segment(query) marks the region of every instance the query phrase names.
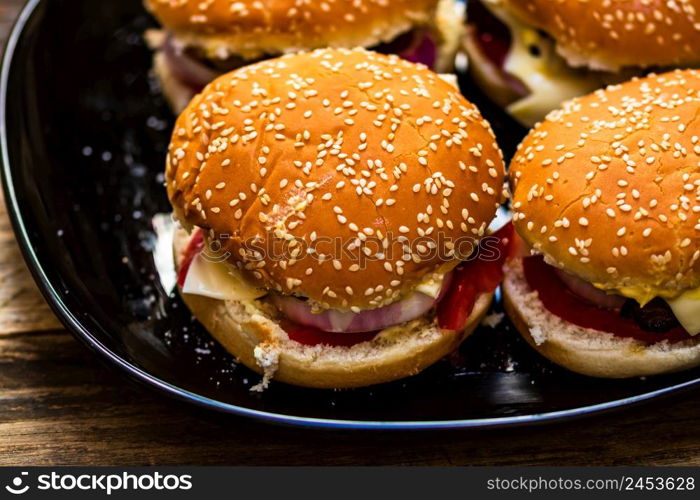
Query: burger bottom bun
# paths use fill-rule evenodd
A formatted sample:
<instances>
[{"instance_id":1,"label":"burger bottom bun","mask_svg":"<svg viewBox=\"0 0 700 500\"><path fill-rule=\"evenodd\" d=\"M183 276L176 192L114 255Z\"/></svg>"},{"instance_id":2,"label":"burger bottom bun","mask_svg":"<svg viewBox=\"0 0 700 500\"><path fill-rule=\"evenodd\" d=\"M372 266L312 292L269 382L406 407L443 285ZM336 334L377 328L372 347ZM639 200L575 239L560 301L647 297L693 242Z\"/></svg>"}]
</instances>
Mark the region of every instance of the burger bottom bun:
<instances>
[{"instance_id":1,"label":"burger bottom bun","mask_svg":"<svg viewBox=\"0 0 700 500\"><path fill-rule=\"evenodd\" d=\"M373 340L348 347L336 347L325 345L306 346L291 340L275 320L273 311L256 302L219 301L199 296L181 294L183 299L194 315L223 347L249 368L263 375L263 381L255 389L264 389L272 378L293 385L315 388L346 388L367 386L391 381L417 374L457 348L481 321L490 304L492 295L481 294L464 331L458 332L438 329L433 318L420 319L382 331Z\"/></svg>"},{"instance_id":2,"label":"burger bottom bun","mask_svg":"<svg viewBox=\"0 0 700 500\"><path fill-rule=\"evenodd\" d=\"M381 331L372 340L348 347L323 345L307 346L291 340L278 323L279 314L275 308L261 301L222 301L196 295L180 294L193 314L223 347L249 368L263 375L263 380L253 390L264 390L272 379L294 385L315 388L347 388L367 386L391 381L417 374L457 348L460 344L479 324L485 315L493 298L493 294L483 294L478 297L465 329L460 331L443 330L437 327L434 317L428 316ZM176 265L180 264L189 237L184 230L177 230L174 243Z\"/></svg>"},{"instance_id":3,"label":"burger bottom bun","mask_svg":"<svg viewBox=\"0 0 700 500\"><path fill-rule=\"evenodd\" d=\"M578 326L568 322L546 310L536 291L532 290L525 279L521 258L507 264L505 279L502 286L505 310L517 329L530 345L548 359L572 371L589 376L611 378L624 378L659 374L684 370L700 365L700 338L674 343L663 341L650 345L631 338L622 338L609 333Z\"/></svg>"}]
</instances>

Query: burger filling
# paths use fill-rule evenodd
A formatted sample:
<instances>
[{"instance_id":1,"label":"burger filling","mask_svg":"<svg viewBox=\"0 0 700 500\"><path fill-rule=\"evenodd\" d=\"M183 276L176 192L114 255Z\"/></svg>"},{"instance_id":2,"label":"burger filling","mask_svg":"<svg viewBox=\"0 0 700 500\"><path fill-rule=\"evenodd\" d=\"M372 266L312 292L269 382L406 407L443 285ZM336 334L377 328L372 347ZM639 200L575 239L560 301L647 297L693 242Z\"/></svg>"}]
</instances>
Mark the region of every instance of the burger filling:
<instances>
[{"instance_id":1,"label":"burger filling","mask_svg":"<svg viewBox=\"0 0 700 500\"><path fill-rule=\"evenodd\" d=\"M219 76L243 66L257 62L265 58L249 60L233 55L225 59L213 59L205 57L197 48L181 46L171 34L160 35L161 40L151 42L154 48L162 50L170 70L177 79L194 94L199 92L210 82ZM428 28L417 28L401 35L393 41L375 46L369 49L386 54L396 54L407 60L425 65L434 69L438 56L438 46L434 36Z\"/></svg>"},{"instance_id":2,"label":"burger filling","mask_svg":"<svg viewBox=\"0 0 700 500\"><path fill-rule=\"evenodd\" d=\"M448 289L452 273L438 277L441 284L437 294L422 292L420 285L410 296L405 299L377 309L355 312L332 309L320 310L308 301L296 297L271 294L269 299L286 317L295 322L303 325L313 327L326 332L343 333L371 332L381 330L390 326L407 322L422 316L430 311Z\"/></svg>"},{"instance_id":3,"label":"burger filling","mask_svg":"<svg viewBox=\"0 0 700 500\"><path fill-rule=\"evenodd\" d=\"M492 260L470 259L459 264L450 272L444 275L434 274L429 276L413 290L412 294L402 300L377 309L354 311L345 311L334 309L321 309L311 301L302 297L284 295L254 287L244 279L234 266L225 262L215 262L203 255L204 243L203 231L197 230L188 244L178 274L178 283L183 293L200 295L219 300L261 300L273 305L280 313L280 324L292 340L305 344L351 345L372 339L379 332L389 327L402 324L431 314L440 328L450 330L460 330L464 328L479 295L493 292L503 278L502 264L513 251L513 227L509 224L496 233L498 245L497 259Z\"/></svg>"},{"instance_id":4,"label":"burger filling","mask_svg":"<svg viewBox=\"0 0 700 500\"><path fill-rule=\"evenodd\" d=\"M569 322L582 327L611 333L617 336L631 338L648 343L663 341L676 342L688 340L700 332L700 326L697 299L691 307L684 295L677 299L667 301L658 296L642 306L637 300L618 295L610 294L597 288L590 283L547 264L540 255L523 258L523 266L525 278L530 288L536 291L545 308L550 312Z\"/></svg>"},{"instance_id":5,"label":"burger filling","mask_svg":"<svg viewBox=\"0 0 700 500\"><path fill-rule=\"evenodd\" d=\"M531 126L542 119L549 111L559 108L562 102L586 94L607 84L618 82L632 76L572 67L557 53L555 41L545 33L525 25L509 13L502 0L470 0L468 4L468 27L465 47L470 58L470 73L494 100L524 125Z\"/></svg>"}]
</instances>

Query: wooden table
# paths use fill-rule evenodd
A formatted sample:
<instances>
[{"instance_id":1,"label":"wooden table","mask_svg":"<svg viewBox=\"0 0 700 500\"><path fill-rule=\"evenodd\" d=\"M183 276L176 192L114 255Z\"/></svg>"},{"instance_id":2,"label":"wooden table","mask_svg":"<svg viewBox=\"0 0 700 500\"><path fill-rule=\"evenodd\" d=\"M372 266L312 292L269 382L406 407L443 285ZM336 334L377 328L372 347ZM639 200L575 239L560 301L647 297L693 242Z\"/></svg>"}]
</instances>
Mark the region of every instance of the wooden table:
<instances>
[{"instance_id":1,"label":"wooden table","mask_svg":"<svg viewBox=\"0 0 700 500\"><path fill-rule=\"evenodd\" d=\"M521 464L616 465L700 465L700 398L696 390L655 403L589 419L541 427L503 430L418 433L372 433L312 431L276 427L198 410L166 399L130 383L103 366L60 325L40 296L19 254L3 203L0 214L0 465L138 465L217 464L240 465L509 465ZM0 39L4 39L11 22L18 12L21 0L0 0Z\"/></svg>"}]
</instances>

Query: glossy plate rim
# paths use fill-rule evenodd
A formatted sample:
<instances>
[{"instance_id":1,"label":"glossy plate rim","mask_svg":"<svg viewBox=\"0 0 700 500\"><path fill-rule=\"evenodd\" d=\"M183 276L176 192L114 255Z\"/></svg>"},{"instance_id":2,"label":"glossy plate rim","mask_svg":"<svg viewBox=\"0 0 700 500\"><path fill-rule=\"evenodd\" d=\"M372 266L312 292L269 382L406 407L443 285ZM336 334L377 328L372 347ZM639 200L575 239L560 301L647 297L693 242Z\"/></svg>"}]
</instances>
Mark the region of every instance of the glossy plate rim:
<instances>
[{"instance_id":1,"label":"glossy plate rim","mask_svg":"<svg viewBox=\"0 0 700 500\"><path fill-rule=\"evenodd\" d=\"M18 42L29 20L37 7L43 0L29 0L22 9L12 29L6 45L0 70L0 159L2 163L2 178L5 201L16 238L29 269L42 294L65 327L77 338L111 367L139 383L171 398L216 411L281 425L312 428L379 430L423 430L508 427L565 420L633 405L696 386L700 385L700 378L687 381L637 395L587 406L564 410L526 415L487 418L417 421L344 420L307 417L266 412L226 403L188 391L152 375L111 351L83 325L63 301L62 296L47 276L41 263L31 244L16 194L10 162L7 138L8 120L6 111L7 93L11 67Z\"/></svg>"}]
</instances>

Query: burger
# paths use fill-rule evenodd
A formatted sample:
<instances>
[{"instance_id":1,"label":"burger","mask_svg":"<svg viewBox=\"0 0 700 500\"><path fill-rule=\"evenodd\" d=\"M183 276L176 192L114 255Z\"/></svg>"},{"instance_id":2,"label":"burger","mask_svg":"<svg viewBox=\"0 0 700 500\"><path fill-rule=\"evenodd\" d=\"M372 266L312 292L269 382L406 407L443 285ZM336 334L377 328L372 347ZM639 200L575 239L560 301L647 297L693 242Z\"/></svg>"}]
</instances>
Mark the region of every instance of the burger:
<instances>
[{"instance_id":1,"label":"burger","mask_svg":"<svg viewBox=\"0 0 700 500\"><path fill-rule=\"evenodd\" d=\"M423 63L439 72L451 72L462 33L463 6L455 0L347 0L325 1L272 0L263 2L251 0L177 0L145 0L146 6L163 25L163 30L149 32L147 38L155 53L154 70L171 105L179 113L193 96L217 76L247 64L288 53L325 47L367 47L380 52L397 54L411 61Z\"/></svg>"},{"instance_id":2,"label":"burger","mask_svg":"<svg viewBox=\"0 0 700 500\"><path fill-rule=\"evenodd\" d=\"M167 158L166 183L175 218L182 224L173 241L181 296L196 318L241 362L264 376L255 389L264 389L271 379L305 387L342 388L376 384L416 374L459 346L485 315L501 276L502 259L509 253L507 233L489 235L488 228L503 198L505 170L501 154L489 125L454 86L420 64L359 49L321 49L258 62L217 78L196 96L177 120Z\"/></svg>"},{"instance_id":3,"label":"burger","mask_svg":"<svg viewBox=\"0 0 700 500\"><path fill-rule=\"evenodd\" d=\"M697 66L700 62L700 4L693 1L611 0L563 1L539 0L470 0L468 4L468 26L464 46L470 58L470 75L491 99L524 125L530 127L566 100L583 95L608 84L618 83L662 68Z\"/></svg>"},{"instance_id":4,"label":"burger","mask_svg":"<svg viewBox=\"0 0 700 500\"><path fill-rule=\"evenodd\" d=\"M617 378L650 375L687 369L700 364L700 160L700 72L693 70L678 71L636 79L570 101L533 129L520 146L510 166L514 226L533 254L507 263L503 290L506 310L526 340L545 357L573 371L592 376Z\"/></svg>"}]
</instances>

